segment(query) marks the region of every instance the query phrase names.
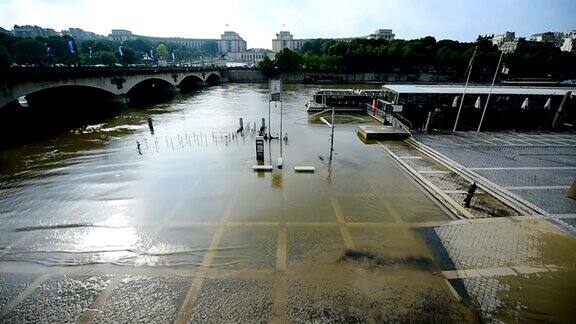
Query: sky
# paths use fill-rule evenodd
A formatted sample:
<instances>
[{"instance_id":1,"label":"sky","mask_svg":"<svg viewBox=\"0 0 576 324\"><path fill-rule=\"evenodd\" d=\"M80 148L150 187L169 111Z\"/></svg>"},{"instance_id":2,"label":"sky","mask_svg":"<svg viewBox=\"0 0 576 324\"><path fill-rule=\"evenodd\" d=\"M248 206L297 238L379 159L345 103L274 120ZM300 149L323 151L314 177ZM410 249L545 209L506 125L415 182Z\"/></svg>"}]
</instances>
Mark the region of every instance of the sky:
<instances>
[{"instance_id":1,"label":"sky","mask_svg":"<svg viewBox=\"0 0 576 324\"><path fill-rule=\"evenodd\" d=\"M380 28L392 28L397 38L406 39L433 36L439 39L453 39L463 41L473 41L478 35L502 33L506 31L514 31L521 37L544 31L562 31L576 29L576 0L320 0L210 0L204 1L190 0L25 0L0 0L0 27L11 29L14 24L29 24L61 30L71 27L77 27L107 36L112 29L127 29L138 35L202 38L219 38L223 30L235 30L246 40L249 48L271 48L271 41L279 30L289 30L298 38L320 38L361 36L369 34Z\"/></svg>"}]
</instances>

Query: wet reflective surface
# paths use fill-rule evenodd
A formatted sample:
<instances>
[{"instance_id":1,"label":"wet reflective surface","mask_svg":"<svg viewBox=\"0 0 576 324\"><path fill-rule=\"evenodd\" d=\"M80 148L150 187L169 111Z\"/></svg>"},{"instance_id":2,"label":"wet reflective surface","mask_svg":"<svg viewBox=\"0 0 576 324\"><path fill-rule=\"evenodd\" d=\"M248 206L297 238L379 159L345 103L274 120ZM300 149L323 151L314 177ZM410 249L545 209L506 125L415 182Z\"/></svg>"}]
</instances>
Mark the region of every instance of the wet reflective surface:
<instances>
[{"instance_id":1,"label":"wet reflective surface","mask_svg":"<svg viewBox=\"0 0 576 324\"><path fill-rule=\"evenodd\" d=\"M250 129L237 136L238 118L242 117L247 128L260 127L260 118L268 116L267 87L256 85L228 85L212 88L143 110L129 111L101 124L93 125L39 143L1 152L1 196L2 260L26 260L49 265L93 263L110 263L128 265L198 265L211 241L211 232L226 212L230 222L270 222L337 223L332 204L337 203L348 222L395 222L394 218L384 211L384 201L401 210L408 207L417 211L406 215L405 221L428 221L448 218L420 193L377 146L366 146L354 135L358 122L373 122L362 116L340 116L335 138L336 152L331 175L328 171L329 129L324 123L307 119L304 104L313 88L295 85L288 86L285 96L283 130L289 137L283 148L285 170L271 173L253 173L251 166L256 164L254 134ZM245 259L241 255L253 253L255 262L262 263L261 257L231 241L229 251L214 263L231 266ZM266 142L266 164L276 164L280 141ZM272 135L279 133L279 104L272 104ZM312 165L318 170L313 174L295 174L294 165ZM148 115L153 119L155 135L150 134L147 122ZM253 236L248 230L246 234L235 234L239 240ZM271 236L269 244L277 244Z\"/></svg>"},{"instance_id":2,"label":"wet reflective surface","mask_svg":"<svg viewBox=\"0 0 576 324\"><path fill-rule=\"evenodd\" d=\"M263 173L255 172L255 131L268 113L268 85L226 85L208 88L163 104L128 110L111 119L37 143L0 152L0 322L28 321L163 322L304 322L475 321L496 316L500 318L561 320L570 314L565 305L547 307L551 317L537 316L536 287L574 279L574 265L550 251L570 251L575 241L534 220L498 218L480 222L456 222L424 193L378 143L363 144L355 133L359 123L374 123L365 116L339 115L334 141L336 154L329 168L330 128L317 118L310 119L303 106L316 86L285 85L283 130L289 138L283 144L284 169ZM280 141L265 142L265 164L276 164ZM529 275L541 275L540 284L529 285L529 297L515 291ZM280 106L272 104L272 135L279 134ZM315 173L294 173L293 166L315 166ZM472 269L479 277L467 276L456 269ZM247 130L237 134L240 116ZM500 277L498 273L510 270L514 276ZM154 135L148 127L148 117L153 119ZM569 272L557 272L551 263ZM484 282L479 270L492 280ZM525 266L516 272L506 267ZM46 305L59 305L45 313ZM534 308L517 311L523 304ZM497 310L513 308L498 316Z\"/></svg>"}]
</instances>

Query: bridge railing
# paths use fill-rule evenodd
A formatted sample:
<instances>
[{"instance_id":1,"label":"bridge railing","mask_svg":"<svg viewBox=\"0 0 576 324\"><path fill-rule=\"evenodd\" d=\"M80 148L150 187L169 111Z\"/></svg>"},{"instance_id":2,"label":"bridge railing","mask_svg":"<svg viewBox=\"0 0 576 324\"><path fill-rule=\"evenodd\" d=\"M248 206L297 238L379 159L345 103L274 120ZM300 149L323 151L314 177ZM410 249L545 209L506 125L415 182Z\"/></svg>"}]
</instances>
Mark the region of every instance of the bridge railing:
<instances>
[{"instance_id":1,"label":"bridge railing","mask_svg":"<svg viewBox=\"0 0 576 324\"><path fill-rule=\"evenodd\" d=\"M63 67L49 66L45 66L19 67L0 67L0 82L13 82L22 80L29 81L44 79L49 79L53 77L59 78L63 76L70 77L98 76L121 75L133 75L145 73L147 74L166 73L199 72L209 72L216 71L220 72L229 69L225 67L142 67L120 66L106 66L102 67L92 66L67 66Z\"/></svg>"}]
</instances>

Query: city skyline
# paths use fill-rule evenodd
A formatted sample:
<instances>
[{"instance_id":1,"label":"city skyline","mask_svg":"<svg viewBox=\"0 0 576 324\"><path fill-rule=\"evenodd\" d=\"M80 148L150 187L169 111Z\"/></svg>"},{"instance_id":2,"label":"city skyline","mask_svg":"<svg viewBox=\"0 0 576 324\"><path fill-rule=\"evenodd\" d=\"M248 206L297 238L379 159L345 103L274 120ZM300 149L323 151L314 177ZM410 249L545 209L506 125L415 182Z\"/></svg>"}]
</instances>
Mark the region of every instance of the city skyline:
<instances>
[{"instance_id":1,"label":"city skyline","mask_svg":"<svg viewBox=\"0 0 576 324\"><path fill-rule=\"evenodd\" d=\"M552 5L546 1L531 1L527 3L519 1L467 1L463 3L452 1L437 3L429 1L418 2L412 1L366 1L362 7L350 1L316 1L312 3L302 1L263 3L252 1L228 1L224 4L207 2L199 4L193 4L177 1L163 7L149 6L142 2L129 1L118 3L107 1L98 2L61 0L52 1L42 0L32 0L18 1L8 0L0 2L0 27L10 29L14 25L33 25L60 30L76 27L106 36L113 29L127 29L136 34L166 37L215 38L226 30L235 30L247 41L250 48L271 48L271 40L279 30L289 30L298 38L335 38L367 35L380 28L391 28L399 39L412 39L426 36L463 41L472 41L479 35L502 33L509 30L523 36L546 31L563 31L575 28L569 13L576 11L576 4L572 1L557 1ZM138 6L138 10L128 10L134 6ZM516 10L521 5L524 10ZM322 17L340 17L334 19Z\"/></svg>"}]
</instances>

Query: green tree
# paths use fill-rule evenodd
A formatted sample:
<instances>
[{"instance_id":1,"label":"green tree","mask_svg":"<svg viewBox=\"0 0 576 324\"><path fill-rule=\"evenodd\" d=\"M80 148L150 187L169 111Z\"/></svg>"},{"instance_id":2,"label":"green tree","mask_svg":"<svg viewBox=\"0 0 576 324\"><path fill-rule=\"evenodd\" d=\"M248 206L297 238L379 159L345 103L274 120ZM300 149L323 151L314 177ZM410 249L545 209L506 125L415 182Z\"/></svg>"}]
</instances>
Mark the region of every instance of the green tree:
<instances>
[{"instance_id":1,"label":"green tree","mask_svg":"<svg viewBox=\"0 0 576 324\"><path fill-rule=\"evenodd\" d=\"M276 74L276 70L274 62L271 60L266 56L258 63L258 65L261 71L265 76L270 77L275 76Z\"/></svg>"},{"instance_id":2,"label":"green tree","mask_svg":"<svg viewBox=\"0 0 576 324\"><path fill-rule=\"evenodd\" d=\"M1 45L0 46L0 66L7 66L11 64L12 63L12 59L10 54L5 46Z\"/></svg>"},{"instance_id":3,"label":"green tree","mask_svg":"<svg viewBox=\"0 0 576 324\"><path fill-rule=\"evenodd\" d=\"M30 64L39 64L46 60L46 49L43 43L35 39L27 38L20 38L14 45L14 56L17 62L21 64L27 63Z\"/></svg>"},{"instance_id":4,"label":"green tree","mask_svg":"<svg viewBox=\"0 0 576 324\"><path fill-rule=\"evenodd\" d=\"M163 43L161 43L157 45L156 49L156 53L157 57L165 59L169 58L168 57L169 49L167 45Z\"/></svg>"},{"instance_id":5,"label":"green tree","mask_svg":"<svg viewBox=\"0 0 576 324\"><path fill-rule=\"evenodd\" d=\"M94 64L98 64L113 65L113 64L118 62L118 60L116 56L111 52L107 51L99 51L93 54L92 63Z\"/></svg>"},{"instance_id":6,"label":"green tree","mask_svg":"<svg viewBox=\"0 0 576 324\"><path fill-rule=\"evenodd\" d=\"M141 54L139 57L138 54L134 50L128 47L123 47L122 51L124 55L122 57L120 54L118 50L115 54L119 62L123 64L131 64L138 63L141 58Z\"/></svg>"},{"instance_id":7,"label":"green tree","mask_svg":"<svg viewBox=\"0 0 576 324\"><path fill-rule=\"evenodd\" d=\"M275 66L281 71L290 71L299 70L302 65L302 57L300 54L293 51L289 49L285 48L275 55L274 62Z\"/></svg>"}]
</instances>

